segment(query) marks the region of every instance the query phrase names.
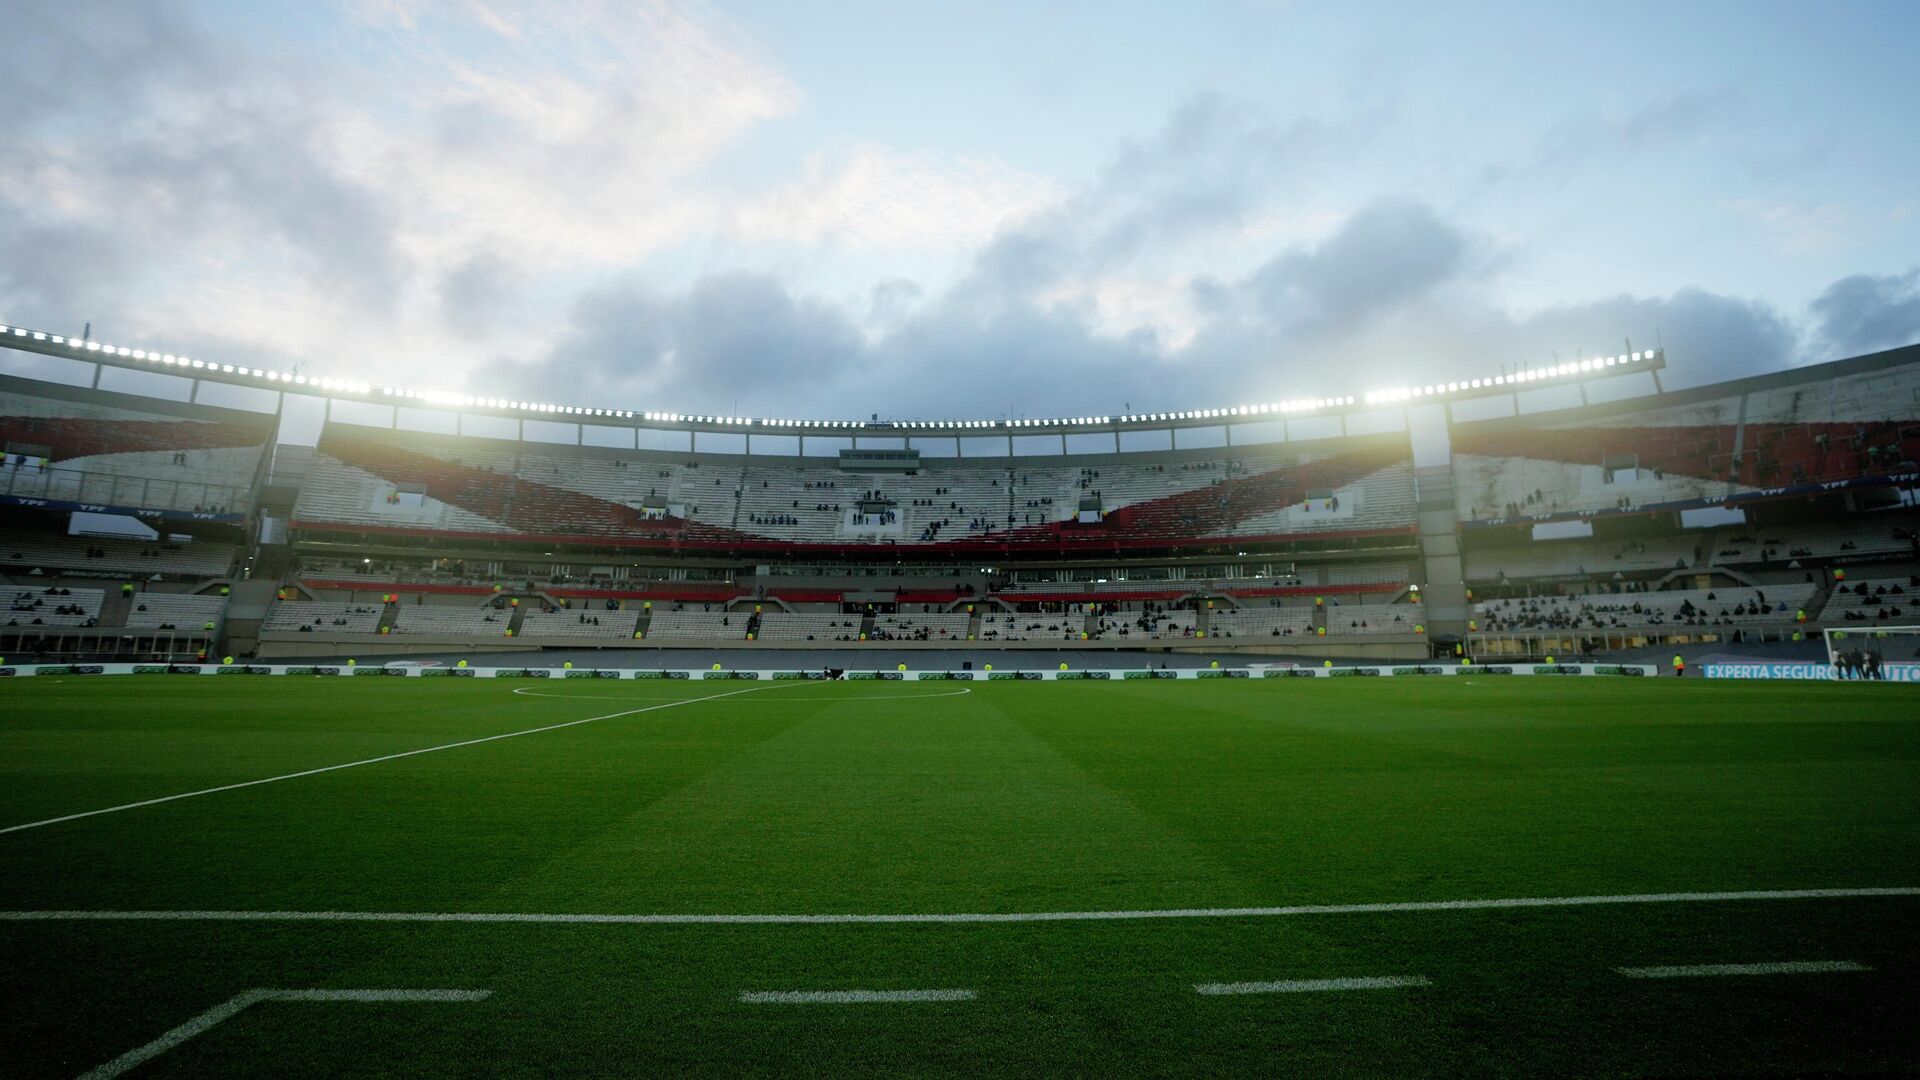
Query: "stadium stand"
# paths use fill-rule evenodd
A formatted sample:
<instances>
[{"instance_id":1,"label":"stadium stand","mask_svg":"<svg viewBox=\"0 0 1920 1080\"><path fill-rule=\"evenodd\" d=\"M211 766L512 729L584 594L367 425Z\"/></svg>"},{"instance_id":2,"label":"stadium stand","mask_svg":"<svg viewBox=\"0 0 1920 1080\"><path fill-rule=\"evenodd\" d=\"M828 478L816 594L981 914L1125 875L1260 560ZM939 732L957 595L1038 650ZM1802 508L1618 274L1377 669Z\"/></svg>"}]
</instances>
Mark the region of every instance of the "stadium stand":
<instances>
[{"instance_id":1,"label":"stadium stand","mask_svg":"<svg viewBox=\"0 0 1920 1080\"><path fill-rule=\"evenodd\" d=\"M400 605L391 632L395 634L489 637L505 636L511 624L511 612L491 607L417 605Z\"/></svg>"},{"instance_id":2,"label":"stadium stand","mask_svg":"<svg viewBox=\"0 0 1920 1080\"><path fill-rule=\"evenodd\" d=\"M425 533L477 533L524 537L595 536L623 543L669 541L736 546L751 543L931 545L982 539L1037 543L1144 543L1190 539L1411 529L1413 476L1405 437L1368 437L1334 450L1256 449L1179 462L1102 462L1099 466L1015 468L936 459L904 475L855 473L829 466L660 455L629 460L610 451L387 431L334 424L327 428L294 514L297 525L344 526ZM1096 522L1079 522L1083 499L1098 506Z\"/></svg>"},{"instance_id":3,"label":"stadium stand","mask_svg":"<svg viewBox=\"0 0 1920 1080\"><path fill-rule=\"evenodd\" d=\"M1614 574L1642 574L1683 569L1696 565L1710 547L1710 536L1674 536L1663 538L1605 541L1565 540L1531 541L1515 546L1480 547L1469 550L1465 562L1466 579L1471 582L1517 581L1548 579L1604 577Z\"/></svg>"},{"instance_id":4,"label":"stadium stand","mask_svg":"<svg viewBox=\"0 0 1920 1080\"><path fill-rule=\"evenodd\" d=\"M881 640L965 641L972 616L962 613L924 613L915 615L889 614L875 616L875 638Z\"/></svg>"},{"instance_id":5,"label":"stadium stand","mask_svg":"<svg viewBox=\"0 0 1920 1080\"><path fill-rule=\"evenodd\" d=\"M7 608L0 617L8 627L20 626L76 627L96 625L101 612L104 590L66 586L29 587L0 585L0 594L8 598Z\"/></svg>"},{"instance_id":6,"label":"stadium stand","mask_svg":"<svg viewBox=\"0 0 1920 1080\"><path fill-rule=\"evenodd\" d=\"M1210 616L1210 636L1227 639L1250 637L1283 637L1310 636L1314 634L1314 609L1306 606L1244 608L1213 611Z\"/></svg>"},{"instance_id":7,"label":"stadium stand","mask_svg":"<svg viewBox=\"0 0 1920 1080\"><path fill-rule=\"evenodd\" d=\"M1156 641L1187 639L1193 637L1197 629L1197 615L1191 611L1157 611L1102 615L1098 621L1098 636L1107 640L1119 638Z\"/></svg>"},{"instance_id":8,"label":"stadium stand","mask_svg":"<svg viewBox=\"0 0 1920 1080\"><path fill-rule=\"evenodd\" d=\"M1720 588L1513 598L1488 601L1475 606L1483 628L1497 630L1555 629L1619 629L1661 626L1714 627L1755 627L1792 624L1816 593L1816 586L1801 584L1762 586L1726 586Z\"/></svg>"},{"instance_id":9,"label":"stadium stand","mask_svg":"<svg viewBox=\"0 0 1920 1080\"><path fill-rule=\"evenodd\" d=\"M250 495L275 424L273 416L154 400L135 396L60 387L0 375L0 489L0 494L87 503L203 513L242 514L250 510Z\"/></svg>"},{"instance_id":10,"label":"stadium stand","mask_svg":"<svg viewBox=\"0 0 1920 1080\"><path fill-rule=\"evenodd\" d=\"M529 611L523 617L519 632L520 637L632 639L638 620L638 612L628 611L555 610L550 612Z\"/></svg>"},{"instance_id":11,"label":"stadium stand","mask_svg":"<svg viewBox=\"0 0 1920 1080\"><path fill-rule=\"evenodd\" d=\"M225 614L226 599L221 596L142 592L134 595L125 625L130 628L159 629L175 629L183 631L200 631L209 623L217 623Z\"/></svg>"},{"instance_id":12,"label":"stadium stand","mask_svg":"<svg viewBox=\"0 0 1920 1080\"><path fill-rule=\"evenodd\" d=\"M769 610L760 616L756 638L763 641L813 641L858 640L861 622L859 617L834 613L797 613Z\"/></svg>"},{"instance_id":13,"label":"stadium stand","mask_svg":"<svg viewBox=\"0 0 1920 1080\"><path fill-rule=\"evenodd\" d=\"M1852 623L1879 625L1920 625L1920 574L1902 577L1849 580L1836 586L1819 616L1822 624L1837 627Z\"/></svg>"},{"instance_id":14,"label":"stadium stand","mask_svg":"<svg viewBox=\"0 0 1920 1080\"><path fill-rule=\"evenodd\" d=\"M232 544L200 542L139 541L85 537L61 537L35 533L12 531L0 534L0 565L73 573L148 577L157 574L168 577L201 579L228 575L233 565L235 550Z\"/></svg>"},{"instance_id":15,"label":"stadium stand","mask_svg":"<svg viewBox=\"0 0 1920 1080\"><path fill-rule=\"evenodd\" d=\"M280 600L269 609L261 627L262 631L336 634L371 634L377 632L382 616L382 607L374 605L325 601L298 601Z\"/></svg>"},{"instance_id":16,"label":"stadium stand","mask_svg":"<svg viewBox=\"0 0 1920 1080\"><path fill-rule=\"evenodd\" d=\"M648 640L675 641L693 640L703 641L745 640L747 616L718 611L660 611L656 609L651 618L646 634Z\"/></svg>"},{"instance_id":17,"label":"stadium stand","mask_svg":"<svg viewBox=\"0 0 1920 1080\"><path fill-rule=\"evenodd\" d=\"M1016 642L1055 640L1078 640L1083 630L1084 621L1076 616L1012 613L983 616L980 638L985 641Z\"/></svg>"},{"instance_id":18,"label":"stadium stand","mask_svg":"<svg viewBox=\"0 0 1920 1080\"><path fill-rule=\"evenodd\" d=\"M1325 615L1328 636L1351 637L1356 636L1416 633L1416 627L1424 623L1424 613L1418 605L1406 604L1340 604L1336 602L1328 605Z\"/></svg>"},{"instance_id":19,"label":"stadium stand","mask_svg":"<svg viewBox=\"0 0 1920 1080\"><path fill-rule=\"evenodd\" d=\"M1888 364L1869 357L1804 372L1790 372L1612 404L1454 425L1454 482L1463 519L1481 520L1583 512L1635 512L1646 508L1709 504L1739 496L1773 497L1888 480L1920 469L1920 404L1915 393L1920 377L1910 364Z\"/></svg>"},{"instance_id":20,"label":"stadium stand","mask_svg":"<svg viewBox=\"0 0 1920 1080\"><path fill-rule=\"evenodd\" d=\"M1783 526L1745 527L1718 533L1712 546L1711 564L1717 566L1764 564L1785 565L1799 560L1816 561L1882 556L1920 559L1920 545L1911 529L1889 525L1877 528L1869 520Z\"/></svg>"}]
</instances>

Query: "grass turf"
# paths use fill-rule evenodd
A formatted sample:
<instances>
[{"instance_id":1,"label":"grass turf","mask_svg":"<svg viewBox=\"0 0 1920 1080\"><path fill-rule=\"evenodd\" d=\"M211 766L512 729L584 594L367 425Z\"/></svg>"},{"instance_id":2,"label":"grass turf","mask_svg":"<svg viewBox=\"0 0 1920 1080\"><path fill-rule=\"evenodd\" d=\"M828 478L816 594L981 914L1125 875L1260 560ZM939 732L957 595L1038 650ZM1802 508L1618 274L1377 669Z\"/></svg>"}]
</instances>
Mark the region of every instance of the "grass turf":
<instances>
[{"instance_id":1,"label":"grass turf","mask_svg":"<svg viewBox=\"0 0 1920 1080\"><path fill-rule=\"evenodd\" d=\"M1118 910L1920 884L1920 714L1911 687L1458 677L1442 680L1026 684L768 684L731 696L0 835L0 909L668 913L887 913ZM479 1004L263 1003L144 1065L138 1075L1184 1074L1615 1075L1919 1071L1920 898L1891 898L1097 923L762 926L0 921L0 1055L10 1076L77 1075L252 987L444 987L494 990ZM0 826L741 689L743 684L37 677L0 684ZM1872 973L1648 981L1618 977L1618 966L1852 959ZM741 1005L741 990L973 988L973 1002L859 1006ZM1429 988L1202 998L1193 984L1409 974L1431 978Z\"/></svg>"}]
</instances>

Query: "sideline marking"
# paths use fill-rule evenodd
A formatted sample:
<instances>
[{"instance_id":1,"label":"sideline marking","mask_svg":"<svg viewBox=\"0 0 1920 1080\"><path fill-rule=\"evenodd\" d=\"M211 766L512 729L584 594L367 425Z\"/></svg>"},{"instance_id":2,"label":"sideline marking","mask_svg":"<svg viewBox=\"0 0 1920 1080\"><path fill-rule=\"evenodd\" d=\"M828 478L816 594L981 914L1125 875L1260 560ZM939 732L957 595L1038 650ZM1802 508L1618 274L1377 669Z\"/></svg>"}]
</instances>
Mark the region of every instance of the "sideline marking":
<instances>
[{"instance_id":1,"label":"sideline marking","mask_svg":"<svg viewBox=\"0 0 1920 1080\"><path fill-rule=\"evenodd\" d=\"M474 1002L486 999L493 991L436 989L418 990L382 989L261 989L248 990L196 1016L152 1041L83 1074L80 1080L106 1080L119 1075L209 1030L254 1004L272 1001L383 1003L396 1002Z\"/></svg>"},{"instance_id":2,"label":"sideline marking","mask_svg":"<svg viewBox=\"0 0 1920 1080\"><path fill-rule=\"evenodd\" d=\"M1629 967L1614 969L1625 977L1643 979L1722 976L1867 972L1873 970L1868 966L1849 961L1797 961L1741 964L1717 964L1682 966Z\"/></svg>"},{"instance_id":3,"label":"sideline marking","mask_svg":"<svg viewBox=\"0 0 1920 1080\"><path fill-rule=\"evenodd\" d=\"M773 991L759 992L743 991L738 999L745 1004L859 1004L968 1001L977 998L976 991L963 989L930 989L925 990L877 991Z\"/></svg>"},{"instance_id":4,"label":"sideline marking","mask_svg":"<svg viewBox=\"0 0 1920 1080\"><path fill-rule=\"evenodd\" d=\"M1431 980L1423 976L1390 976L1385 977L1339 978L1261 982L1196 984L1194 990L1200 995L1234 995L1383 989L1431 986Z\"/></svg>"},{"instance_id":5,"label":"sideline marking","mask_svg":"<svg viewBox=\"0 0 1920 1080\"><path fill-rule=\"evenodd\" d=\"M962 688L935 693L913 694L860 694L827 696L815 694L806 694L779 700L797 700L800 696L812 700L835 701L861 701L886 702L959 696L973 693L971 688ZM602 695L540 693L536 688L522 687L512 690L514 695L560 700L607 700L611 701L664 700L650 697L630 697ZM788 683L800 685L816 684L820 681L782 680L772 685L767 685L757 688L765 690L790 689L794 687Z\"/></svg>"},{"instance_id":6,"label":"sideline marking","mask_svg":"<svg viewBox=\"0 0 1920 1080\"><path fill-rule=\"evenodd\" d=\"M596 924L635 925L732 924L794 924L1009 923L1267 917L1601 906L1607 905L1791 900L1920 896L1920 887L1888 887L1704 892L1367 903L1236 908L933 914L630 914L187 910L78 910L0 911L0 922L51 921L141 921Z\"/></svg>"},{"instance_id":7,"label":"sideline marking","mask_svg":"<svg viewBox=\"0 0 1920 1080\"><path fill-rule=\"evenodd\" d=\"M171 795L0 828L0 835L106 814L155 805L178 800L321 774L344 769L395 760L423 754L562 729L583 724L738 695L768 688L762 685L720 694L681 700L513 732L498 734L253 780Z\"/></svg>"}]
</instances>

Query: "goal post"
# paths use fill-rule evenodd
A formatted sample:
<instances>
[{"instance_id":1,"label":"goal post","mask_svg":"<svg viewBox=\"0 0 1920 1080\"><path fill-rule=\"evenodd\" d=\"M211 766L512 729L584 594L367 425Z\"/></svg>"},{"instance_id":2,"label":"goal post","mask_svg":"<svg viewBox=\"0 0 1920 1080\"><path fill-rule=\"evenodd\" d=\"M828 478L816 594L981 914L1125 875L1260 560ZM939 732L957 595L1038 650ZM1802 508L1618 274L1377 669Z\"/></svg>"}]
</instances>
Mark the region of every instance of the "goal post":
<instances>
[{"instance_id":1,"label":"goal post","mask_svg":"<svg viewBox=\"0 0 1920 1080\"><path fill-rule=\"evenodd\" d=\"M1839 671L1841 654L1856 651L1877 653L1880 657L1887 680L1920 681L1920 625L1856 625L1828 628L1823 636L1828 664L1834 671Z\"/></svg>"}]
</instances>

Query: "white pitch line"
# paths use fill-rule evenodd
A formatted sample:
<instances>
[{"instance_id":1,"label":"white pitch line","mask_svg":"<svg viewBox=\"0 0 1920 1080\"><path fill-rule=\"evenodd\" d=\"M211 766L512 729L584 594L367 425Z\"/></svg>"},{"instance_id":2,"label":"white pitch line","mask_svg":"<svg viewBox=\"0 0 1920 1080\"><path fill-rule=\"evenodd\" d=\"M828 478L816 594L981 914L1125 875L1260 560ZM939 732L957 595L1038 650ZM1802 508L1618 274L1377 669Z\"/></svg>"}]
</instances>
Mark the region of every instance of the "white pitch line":
<instances>
[{"instance_id":1,"label":"white pitch line","mask_svg":"<svg viewBox=\"0 0 1920 1080\"><path fill-rule=\"evenodd\" d=\"M81 1080L109 1080L202 1034L254 1004L271 1001L382 1003L397 1002L474 1002L487 998L492 991L435 989L417 990L387 989L298 989L290 990L261 988L248 990L204 1012L146 1044L128 1052L82 1075Z\"/></svg>"},{"instance_id":2,"label":"white pitch line","mask_svg":"<svg viewBox=\"0 0 1920 1080\"><path fill-rule=\"evenodd\" d=\"M1419 901L1263 907L997 913L903 914L645 914L212 910L76 910L0 911L0 922L60 921L304 922L673 925L702 924L952 924L1241 918L1577 907L1650 904L1909 897L1920 896L1920 887L1769 890Z\"/></svg>"},{"instance_id":3,"label":"white pitch line","mask_svg":"<svg viewBox=\"0 0 1920 1080\"><path fill-rule=\"evenodd\" d=\"M0 828L0 835L185 799L311 776L339 770L401 759L413 756L572 727L593 722L724 698L765 689L764 685L721 694L686 699L529 729L466 740L242 782L171 795Z\"/></svg>"},{"instance_id":4,"label":"white pitch line","mask_svg":"<svg viewBox=\"0 0 1920 1080\"><path fill-rule=\"evenodd\" d=\"M1796 961L1737 964L1716 964L1681 966L1631 967L1616 968L1617 973L1630 978L1648 979L1669 978L1793 974L1848 973L1872 971L1871 967L1850 961Z\"/></svg>"},{"instance_id":5,"label":"white pitch line","mask_svg":"<svg viewBox=\"0 0 1920 1080\"><path fill-rule=\"evenodd\" d=\"M793 700L802 695L809 700L834 701L890 702L960 696L972 693L972 688L962 687L957 689L934 693L912 694L858 694L829 696L811 693L779 700ZM612 701L657 700L649 697L629 697L609 695L598 695L542 693L533 688L521 687L511 691L516 695L558 700L608 700ZM783 680L778 683L757 688L765 690L791 689L797 686L817 685L818 681L804 682Z\"/></svg>"},{"instance_id":6,"label":"white pitch line","mask_svg":"<svg viewBox=\"0 0 1920 1080\"><path fill-rule=\"evenodd\" d=\"M876 991L789 991L741 992L739 1002L747 1004L860 1004L970 1001L977 997L976 991L964 989L929 989L924 990Z\"/></svg>"},{"instance_id":7,"label":"white pitch line","mask_svg":"<svg viewBox=\"0 0 1920 1080\"><path fill-rule=\"evenodd\" d=\"M1385 989L1430 986L1432 982L1425 976L1388 976L1384 977L1338 978L1260 982L1196 984L1194 990L1200 995L1237 995Z\"/></svg>"}]
</instances>

